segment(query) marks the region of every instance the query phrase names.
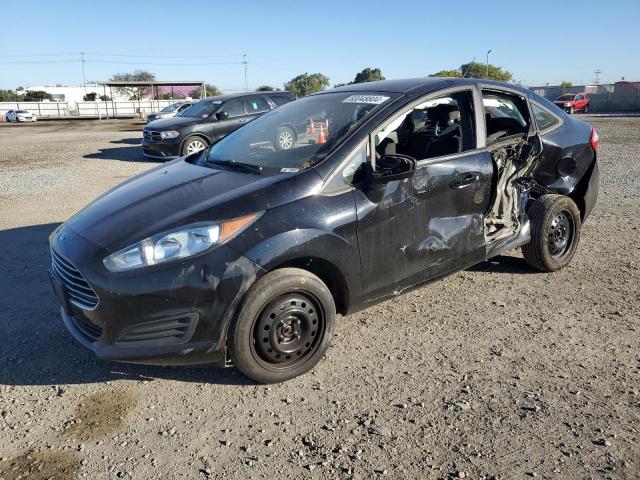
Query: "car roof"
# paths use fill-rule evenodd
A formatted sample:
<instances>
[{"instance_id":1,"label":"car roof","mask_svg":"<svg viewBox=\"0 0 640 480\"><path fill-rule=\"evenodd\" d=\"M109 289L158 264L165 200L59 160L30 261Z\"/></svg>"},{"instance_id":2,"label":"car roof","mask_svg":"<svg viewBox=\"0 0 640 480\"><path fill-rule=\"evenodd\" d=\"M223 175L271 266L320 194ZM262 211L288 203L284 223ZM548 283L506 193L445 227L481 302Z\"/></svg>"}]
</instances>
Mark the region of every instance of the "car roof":
<instances>
[{"instance_id":1,"label":"car roof","mask_svg":"<svg viewBox=\"0 0 640 480\"><path fill-rule=\"evenodd\" d=\"M283 94L287 94L293 96L292 92L286 91L261 91L259 92L255 91L253 92L245 92L225 94L222 95L206 97L206 100L225 101L234 98L249 96L258 95Z\"/></svg>"},{"instance_id":2,"label":"car roof","mask_svg":"<svg viewBox=\"0 0 640 480\"><path fill-rule=\"evenodd\" d=\"M422 94L445 88L477 84L490 85L518 90L525 93L525 89L514 84L483 79L451 77L422 77L418 78L414 78L378 81L346 85L321 92L318 94L333 92L359 92L363 91L372 92L405 93L411 93Z\"/></svg>"}]
</instances>

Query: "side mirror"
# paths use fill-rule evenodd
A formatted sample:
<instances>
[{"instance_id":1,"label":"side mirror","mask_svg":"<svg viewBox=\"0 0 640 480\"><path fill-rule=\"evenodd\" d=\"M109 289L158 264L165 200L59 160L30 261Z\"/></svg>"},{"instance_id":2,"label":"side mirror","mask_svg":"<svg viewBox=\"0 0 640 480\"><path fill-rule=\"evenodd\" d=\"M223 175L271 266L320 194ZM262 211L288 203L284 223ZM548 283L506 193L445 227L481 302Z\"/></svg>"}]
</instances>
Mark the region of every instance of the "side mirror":
<instances>
[{"instance_id":1,"label":"side mirror","mask_svg":"<svg viewBox=\"0 0 640 480\"><path fill-rule=\"evenodd\" d=\"M216 118L219 120L225 120L229 118L229 114L225 111L221 111L216 114Z\"/></svg>"},{"instance_id":2,"label":"side mirror","mask_svg":"<svg viewBox=\"0 0 640 480\"><path fill-rule=\"evenodd\" d=\"M416 159L408 155L396 154L388 154L381 157L376 163L376 168L372 175L372 183L380 185L388 183L392 181L405 179L411 177L415 174L417 163Z\"/></svg>"}]
</instances>

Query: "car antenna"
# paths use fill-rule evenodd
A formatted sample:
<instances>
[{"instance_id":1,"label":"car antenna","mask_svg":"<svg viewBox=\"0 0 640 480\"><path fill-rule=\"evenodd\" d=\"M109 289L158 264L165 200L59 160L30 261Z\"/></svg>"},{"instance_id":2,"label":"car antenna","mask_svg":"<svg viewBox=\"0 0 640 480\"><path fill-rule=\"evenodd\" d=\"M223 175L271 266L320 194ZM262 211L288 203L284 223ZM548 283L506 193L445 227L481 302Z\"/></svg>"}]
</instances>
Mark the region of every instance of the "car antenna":
<instances>
[{"instance_id":1,"label":"car antenna","mask_svg":"<svg viewBox=\"0 0 640 480\"><path fill-rule=\"evenodd\" d=\"M470 69L472 64L475 62L476 58L477 57L473 57L472 61L469 63L466 71L463 76L463 78L466 78L466 76Z\"/></svg>"}]
</instances>

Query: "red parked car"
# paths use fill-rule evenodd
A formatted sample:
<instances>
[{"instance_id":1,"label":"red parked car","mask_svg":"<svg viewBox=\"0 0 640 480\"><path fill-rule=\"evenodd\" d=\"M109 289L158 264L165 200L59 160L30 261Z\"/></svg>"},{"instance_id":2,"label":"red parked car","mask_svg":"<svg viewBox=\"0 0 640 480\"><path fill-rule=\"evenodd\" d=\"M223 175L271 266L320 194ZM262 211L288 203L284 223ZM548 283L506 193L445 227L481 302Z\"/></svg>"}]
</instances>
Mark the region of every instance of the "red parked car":
<instances>
[{"instance_id":1,"label":"red parked car","mask_svg":"<svg viewBox=\"0 0 640 480\"><path fill-rule=\"evenodd\" d=\"M562 95L556 99L553 103L562 109L571 114L577 111L582 111L587 114L589 110L589 96L585 93L570 93Z\"/></svg>"}]
</instances>

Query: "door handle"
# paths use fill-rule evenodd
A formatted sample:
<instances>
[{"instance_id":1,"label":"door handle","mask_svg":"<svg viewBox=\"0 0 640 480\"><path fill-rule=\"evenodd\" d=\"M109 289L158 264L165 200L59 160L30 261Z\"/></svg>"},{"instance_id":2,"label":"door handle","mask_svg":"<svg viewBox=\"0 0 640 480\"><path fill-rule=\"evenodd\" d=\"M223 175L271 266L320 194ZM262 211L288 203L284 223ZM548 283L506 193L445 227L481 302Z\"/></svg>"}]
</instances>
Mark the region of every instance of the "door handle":
<instances>
[{"instance_id":1,"label":"door handle","mask_svg":"<svg viewBox=\"0 0 640 480\"><path fill-rule=\"evenodd\" d=\"M476 172L469 172L471 173L466 173L458 175L453 181L449 184L450 188L462 188L473 184L477 182L480 178L480 174Z\"/></svg>"}]
</instances>

